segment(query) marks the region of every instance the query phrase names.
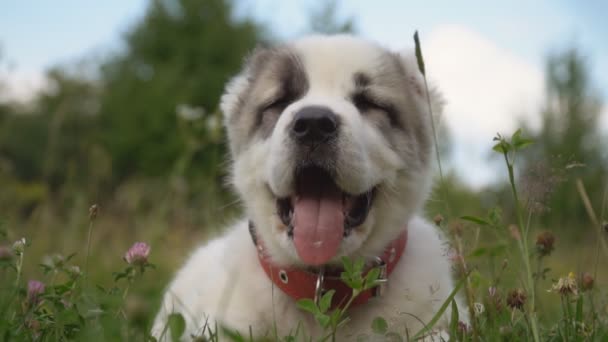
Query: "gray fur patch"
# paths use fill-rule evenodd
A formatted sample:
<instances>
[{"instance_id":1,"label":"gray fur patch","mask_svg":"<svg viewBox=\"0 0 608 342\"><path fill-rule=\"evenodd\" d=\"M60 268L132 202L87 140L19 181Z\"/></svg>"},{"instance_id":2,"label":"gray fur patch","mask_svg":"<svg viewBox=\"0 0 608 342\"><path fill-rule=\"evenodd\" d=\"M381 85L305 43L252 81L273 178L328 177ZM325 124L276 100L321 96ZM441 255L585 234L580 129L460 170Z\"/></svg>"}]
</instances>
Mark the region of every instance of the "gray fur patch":
<instances>
[{"instance_id":1,"label":"gray fur patch","mask_svg":"<svg viewBox=\"0 0 608 342\"><path fill-rule=\"evenodd\" d=\"M248 76L248 85L244 91L238 95L238 110L232 114L228 123L228 129L233 131L237 134L231 134L233 144L240 150L240 146L257 136L263 139L267 138L271 135L275 125L284 108L305 95L309 87L307 75L297 54L286 45L272 48L257 48L246 62L246 72Z\"/></svg>"}]
</instances>

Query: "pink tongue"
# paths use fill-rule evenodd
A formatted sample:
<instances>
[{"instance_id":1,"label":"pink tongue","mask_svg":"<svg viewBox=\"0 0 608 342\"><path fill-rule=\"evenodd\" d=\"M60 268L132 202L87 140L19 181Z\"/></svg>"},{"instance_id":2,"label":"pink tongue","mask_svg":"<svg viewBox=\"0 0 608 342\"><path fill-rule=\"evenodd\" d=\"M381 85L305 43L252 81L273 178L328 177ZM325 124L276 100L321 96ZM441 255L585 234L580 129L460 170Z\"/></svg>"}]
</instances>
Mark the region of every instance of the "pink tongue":
<instances>
[{"instance_id":1,"label":"pink tongue","mask_svg":"<svg viewBox=\"0 0 608 342\"><path fill-rule=\"evenodd\" d=\"M342 193L334 186L313 186L313 189L307 189L296 198L294 205L294 243L298 254L302 261L311 265L320 265L326 263L336 255L343 236L344 217L342 203Z\"/></svg>"}]
</instances>

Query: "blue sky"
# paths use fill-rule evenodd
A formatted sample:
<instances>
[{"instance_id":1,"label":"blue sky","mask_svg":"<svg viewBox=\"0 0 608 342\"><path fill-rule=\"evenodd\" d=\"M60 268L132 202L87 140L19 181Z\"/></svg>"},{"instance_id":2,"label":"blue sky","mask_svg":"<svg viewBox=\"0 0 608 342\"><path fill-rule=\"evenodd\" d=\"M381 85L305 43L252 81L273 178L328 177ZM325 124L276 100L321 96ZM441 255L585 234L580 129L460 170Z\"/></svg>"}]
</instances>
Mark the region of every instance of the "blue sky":
<instances>
[{"instance_id":1,"label":"blue sky","mask_svg":"<svg viewBox=\"0 0 608 342\"><path fill-rule=\"evenodd\" d=\"M443 90L447 103L443 118L450 127L454 153L453 166L472 185L479 186L494 181L495 169L488 167L487 152L496 131L512 131L520 119L534 123L543 94L544 60L549 52L572 45L579 47L588 58L596 86L605 103L608 104L608 29L605 16L608 11L608 1L491 1L456 1L350 0L340 2L340 16L356 18L360 34L394 49L411 47L413 30L420 30L431 79ZM10 70L0 69L0 75L8 79L11 96L25 98L43 84L44 70L58 63L70 63L86 56L102 56L119 48L121 35L143 14L148 2L144 0L108 0L104 1L58 0L54 1L4 0L0 6L0 45L4 62L8 62ZM249 15L270 26L275 35L285 40L306 33L308 13L321 1L237 0L239 15ZM604 132L608 131L608 107L605 104L602 125Z\"/></svg>"}]
</instances>

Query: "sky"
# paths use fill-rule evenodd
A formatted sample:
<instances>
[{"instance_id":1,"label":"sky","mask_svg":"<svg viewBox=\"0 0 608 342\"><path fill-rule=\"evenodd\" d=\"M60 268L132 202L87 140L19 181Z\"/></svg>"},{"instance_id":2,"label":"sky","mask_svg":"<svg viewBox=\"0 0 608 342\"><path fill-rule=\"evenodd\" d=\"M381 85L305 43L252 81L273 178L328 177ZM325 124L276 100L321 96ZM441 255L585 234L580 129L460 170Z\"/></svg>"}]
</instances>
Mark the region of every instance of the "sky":
<instances>
[{"instance_id":1,"label":"sky","mask_svg":"<svg viewBox=\"0 0 608 342\"><path fill-rule=\"evenodd\" d=\"M544 62L550 53L572 46L579 48L589 61L595 86L604 103L601 126L604 133L608 133L608 28L605 17L608 12L608 1L516 0L503 2L474 0L452 1L368 0L339 1L339 17L354 18L360 35L378 42L389 48L399 51L413 48L412 34L416 30L420 31L429 80L442 91L446 104L441 120L447 124L452 154L450 165L470 186L479 187L496 182L499 170L489 158L492 138L497 132L512 133L523 119L536 128L539 122L538 111L543 102L544 84ZM38 1L28 0L4 0L0 6L0 58L8 66L0 69L0 75L9 82L8 96L25 100L44 85L44 71L53 65L74 63L84 57L100 58L121 48L121 36L143 15L148 2L144 0L116 0L94 1L72 0ZM283 1L269 0L236 0L238 16L250 16L267 25L276 37L286 40L306 34L308 14L322 1L304 0Z\"/></svg>"}]
</instances>

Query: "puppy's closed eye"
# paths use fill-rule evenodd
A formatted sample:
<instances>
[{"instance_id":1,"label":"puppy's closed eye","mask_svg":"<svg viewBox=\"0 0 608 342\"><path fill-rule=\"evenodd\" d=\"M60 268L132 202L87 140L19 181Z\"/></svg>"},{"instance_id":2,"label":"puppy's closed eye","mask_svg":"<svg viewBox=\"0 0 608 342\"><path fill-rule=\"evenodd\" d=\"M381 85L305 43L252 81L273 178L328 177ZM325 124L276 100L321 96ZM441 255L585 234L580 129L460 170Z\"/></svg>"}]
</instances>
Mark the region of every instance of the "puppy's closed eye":
<instances>
[{"instance_id":1,"label":"puppy's closed eye","mask_svg":"<svg viewBox=\"0 0 608 342\"><path fill-rule=\"evenodd\" d=\"M379 111L383 113L387 116L390 121L391 125L398 128L402 128L401 120L399 120L397 112L394 106L371 95L366 93L357 93L352 96L352 101L356 108L364 115L372 111Z\"/></svg>"},{"instance_id":2,"label":"puppy's closed eye","mask_svg":"<svg viewBox=\"0 0 608 342\"><path fill-rule=\"evenodd\" d=\"M375 99L368 95L364 93L359 93L354 95L352 99L353 103L361 113L367 112L370 110L379 110L386 111L385 106Z\"/></svg>"},{"instance_id":3,"label":"puppy's closed eye","mask_svg":"<svg viewBox=\"0 0 608 342\"><path fill-rule=\"evenodd\" d=\"M266 112L271 110L274 111L281 111L287 107L292 100L290 97L285 94L280 94L272 98L260 106L260 111L262 112Z\"/></svg>"}]
</instances>

